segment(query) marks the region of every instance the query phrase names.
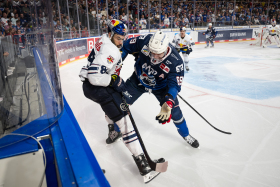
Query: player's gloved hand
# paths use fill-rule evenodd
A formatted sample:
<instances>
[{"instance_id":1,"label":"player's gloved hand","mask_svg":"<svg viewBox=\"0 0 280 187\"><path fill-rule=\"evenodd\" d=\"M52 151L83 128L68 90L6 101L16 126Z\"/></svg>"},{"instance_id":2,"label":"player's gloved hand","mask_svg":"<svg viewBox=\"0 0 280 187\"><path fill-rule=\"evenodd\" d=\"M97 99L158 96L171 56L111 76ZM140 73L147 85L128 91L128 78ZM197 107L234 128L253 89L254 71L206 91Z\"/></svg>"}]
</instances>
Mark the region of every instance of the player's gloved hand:
<instances>
[{"instance_id":1,"label":"player's gloved hand","mask_svg":"<svg viewBox=\"0 0 280 187\"><path fill-rule=\"evenodd\" d=\"M87 72L87 67L85 66L84 65L79 74L79 76L81 81L84 82L86 80L88 71Z\"/></svg>"},{"instance_id":2,"label":"player's gloved hand","mask_svg":"<svg viewBox=\"0 0 280 187\"><path fill-rule=\"evenodd\" d=\"M167 123L165 122L169 123L171 118L171 110L173 107L173 106L175 103L172 96L168 94L169 95L166 95L164 100L165 100L164 104L162 105L160 113L156 116L156 120L160 121L158 122L164 124Z\"/></svg>"},{"instance_id":3,"label":"player's gloved hand","mask_svg":"<svg viewBox=\"0 0 280 187\"><path fill-rule=\"evenodd\" d=\"M122 78L115 74L113 74L111 75L111 79L110 86L116 90L118 92L124 92L126 91L126 87L124 82Z\"/></svg>"},{"instance_id":4,"label":"player's gloved hand","mask_svg":"<svg viewBox=\"0 0 280 187\"><path fill-rule=\"evenodd\" d=\"M213 35L213 40L216 36L217 35Z\"/></svg>"},{"instance_id":5,"label":"player's gloved hand","mask_svg":"<svg viewBox=\"0 0 280 187\"><path fill-rule=\"evenodd\" d=\"M202 34L205 35L205 33Z\"/></svg>"}]
</instances>

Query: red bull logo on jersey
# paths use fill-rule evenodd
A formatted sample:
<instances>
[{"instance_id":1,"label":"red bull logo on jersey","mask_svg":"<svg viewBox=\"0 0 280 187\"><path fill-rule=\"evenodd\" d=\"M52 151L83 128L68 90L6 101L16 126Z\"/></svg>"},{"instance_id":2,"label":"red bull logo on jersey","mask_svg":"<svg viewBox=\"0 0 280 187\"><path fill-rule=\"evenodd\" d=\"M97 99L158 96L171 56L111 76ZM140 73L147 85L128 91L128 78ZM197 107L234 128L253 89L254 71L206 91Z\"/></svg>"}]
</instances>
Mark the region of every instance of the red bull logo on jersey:
<instances>
[{"instance_id":1,"label":"red bull logo on jersey","mask_svg":"<svg viewBox=\"0 0 280 187\"><path fill-rule=\"evenodd\" d=\"M114 62L114 58L110 55L107 59L107 61L109 64Z\"/></svg>"}]
</instances>

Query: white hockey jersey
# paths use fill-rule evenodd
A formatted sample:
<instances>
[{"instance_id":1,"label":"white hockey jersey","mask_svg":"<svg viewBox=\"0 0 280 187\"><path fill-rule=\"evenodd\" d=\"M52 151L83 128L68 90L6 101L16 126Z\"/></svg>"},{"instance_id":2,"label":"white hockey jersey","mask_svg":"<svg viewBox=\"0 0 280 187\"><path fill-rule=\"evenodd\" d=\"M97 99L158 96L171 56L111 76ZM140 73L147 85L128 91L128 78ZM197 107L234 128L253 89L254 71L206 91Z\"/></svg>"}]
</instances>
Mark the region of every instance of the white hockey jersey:
<instances>
[{"instance_id":1,"label":"white hockey jersey","mask_svg":"<svg viewBox=\"0 0 280 187\"><path fill-rule=\"evenodd\" d=\"M176 34L178 35L175 35L173 40L172 43L177 49L182 48L190 47L191 45L191 43L193 43L192 37L190 35L186 34L185 33L185 37L183 39L180 34Z\"/></svg>"},{"instance_id":2,"label":"white hockey jersey","mask_svg":"<svg viewBox=\"0 0 280 187\"><path fill-rule=\"evenodd\" d=\"M280 30L278 26L277 25L275 26L269 25L268 27L267 25L267 30L269 33L269 35L274 35L279 34Z\"/></svg>"},{"instance_id":3,"label":"white hockey jersey","mask_svg":"<svg viewBox=\"0 0 280 187\"><path fill-rule=\"evenodd\" d=\"M111 74L115 74L119 75L122 64L121 55L120 50L116 47L118 46L114 45L108 37L107 34L103 34L99 40L95 43L91 53L90 54L88 58L88 65L83 67L81 70L79 76L83 82L86 78L93 85L99 86L103 86L105 87L109 85L111 80Z\"/></svg>"}]
</instances>

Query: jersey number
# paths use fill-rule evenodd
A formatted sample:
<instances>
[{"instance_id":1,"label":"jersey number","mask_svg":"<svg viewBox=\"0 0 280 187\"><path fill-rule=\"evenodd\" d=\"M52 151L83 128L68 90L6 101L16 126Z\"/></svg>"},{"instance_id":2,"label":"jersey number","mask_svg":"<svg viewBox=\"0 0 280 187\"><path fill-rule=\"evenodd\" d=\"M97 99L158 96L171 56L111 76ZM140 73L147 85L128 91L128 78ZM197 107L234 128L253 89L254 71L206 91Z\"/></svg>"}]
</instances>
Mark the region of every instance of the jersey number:
<instances>
[{"instance_id":1,"label":"jersey number","mask_svg":"<svg viewBox=\"0 0 280 187\"><path fill-rule=\"evenodd\" d=\"M180 85L181 87L183 80L183 78L185 77L181 76L176 76L177 81L178 85Z\"/></svg>"},{"instance_id":2,"label":"jersey number","mask_svg":"<svg viewBox=\"0 0 280 187\"><path fill-rule=\"evenodd\" d=\"M101 68L100 73L103 74L107 72L107 70L106 66L103 66L102 64Z\"/></svg>"}]
</instances>

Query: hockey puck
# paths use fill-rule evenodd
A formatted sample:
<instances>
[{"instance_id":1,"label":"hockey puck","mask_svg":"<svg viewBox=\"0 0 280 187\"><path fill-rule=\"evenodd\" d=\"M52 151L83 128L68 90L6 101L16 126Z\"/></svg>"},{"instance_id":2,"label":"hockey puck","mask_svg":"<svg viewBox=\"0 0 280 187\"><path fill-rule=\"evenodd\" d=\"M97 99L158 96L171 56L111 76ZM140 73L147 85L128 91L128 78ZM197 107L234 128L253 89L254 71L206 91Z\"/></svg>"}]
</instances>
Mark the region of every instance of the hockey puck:
<instances>
[{"instance_id":1,"label":"hockey puck","mask_svg":"<svg viewBox=\"0 0 280 187\"><path fill-rule=\"evenodd\" d=\"M105 169L102 169L104 175L106 173Z\"/></svg>"}]
</instances>

